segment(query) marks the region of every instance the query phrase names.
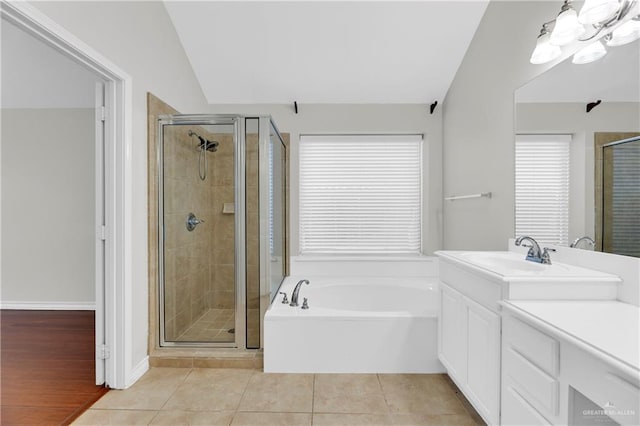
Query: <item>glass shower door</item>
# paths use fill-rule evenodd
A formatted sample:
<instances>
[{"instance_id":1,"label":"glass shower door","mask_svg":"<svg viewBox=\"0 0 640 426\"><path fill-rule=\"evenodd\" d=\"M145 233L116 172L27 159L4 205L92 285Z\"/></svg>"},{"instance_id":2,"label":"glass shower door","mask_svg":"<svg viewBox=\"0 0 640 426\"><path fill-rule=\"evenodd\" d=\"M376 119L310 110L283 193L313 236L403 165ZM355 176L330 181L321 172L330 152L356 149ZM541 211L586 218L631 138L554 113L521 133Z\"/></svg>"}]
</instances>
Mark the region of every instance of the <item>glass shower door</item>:
<instances>
[{"instance_id":1,"label":"glass shower door","mask_svg":"<svg viewBox=\"0 0 640 426\"><path fill-rule=\"evenodd\" d=\"M238 123L236 119L214 120L182 116L172 116L160 119L159 144L159 207L160 243L159 252L161 345L236 346L244 340L243 336L236 337L237 314L236 275L236 154Z\"/></svg>"}]
</instances>

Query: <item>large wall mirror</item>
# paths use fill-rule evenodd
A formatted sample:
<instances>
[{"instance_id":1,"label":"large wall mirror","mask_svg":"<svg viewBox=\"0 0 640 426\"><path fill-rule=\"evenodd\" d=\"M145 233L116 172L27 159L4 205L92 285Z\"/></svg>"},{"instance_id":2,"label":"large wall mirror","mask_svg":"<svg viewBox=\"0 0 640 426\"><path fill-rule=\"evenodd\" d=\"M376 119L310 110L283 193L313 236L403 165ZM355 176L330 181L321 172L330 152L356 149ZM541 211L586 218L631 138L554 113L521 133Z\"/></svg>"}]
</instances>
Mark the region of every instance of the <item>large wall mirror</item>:
<instances>
[{"instance_id":1,"label":"large wall mirror","mask_svg":"<svg viewBox=\"0 0 640 426\"><path fill-rule=\"evenodd\" d=\"M536 227L528 228L528 220L540 222L543 235L545 227L558 225L549 232L560 237L545 242L569 245L579 237L588 236L595 241L595 250L640 257L640 116L640 40L626 45L608 49L608 54L600 60L584 65L573 64L570 57L515 91L516 171L516 235L526 228L535 239ZM565 160L551 164L545 156L556 157L556 152L545 148L544 142L557 139L559 145L568 144ZM521 159L537 155L542 159L537 169L527 170ZM556 179L555 175L562 176L561 188L554 188L550 180ZM552 204L558 201L561 207L556 211L546 210L546 203ZM536 193L547 193L546 202L535 198ZM600 102L587 113L587 104ZM519 185L531 186L523 190ZM525 140L520 149L519 140Z\"/></svg>"}]
</instances>

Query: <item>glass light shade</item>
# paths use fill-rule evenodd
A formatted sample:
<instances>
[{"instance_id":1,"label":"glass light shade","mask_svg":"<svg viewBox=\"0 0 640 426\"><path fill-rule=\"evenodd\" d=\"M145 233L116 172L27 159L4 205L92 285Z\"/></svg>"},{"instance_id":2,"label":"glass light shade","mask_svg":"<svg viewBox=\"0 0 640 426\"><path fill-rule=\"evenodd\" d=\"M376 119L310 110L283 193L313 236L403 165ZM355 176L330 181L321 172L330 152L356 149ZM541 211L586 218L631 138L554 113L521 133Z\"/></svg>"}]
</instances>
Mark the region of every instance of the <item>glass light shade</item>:
<instances>
[{"instance_id":1,"label":"glass light shade","mask_svg":"<svg viewBox=\"0 0 640 426\"><path fill-rule=\"evenodd\" d=\"M550 38L551 43L557 46L563 46L577 40L585 32L585 28L578 22L577 14L572 8L568 8L560 13L556 19L555 25Z\"/></svg>"},{"instance_id":2,"label":"glass light shade","mask_svg":"<svg viewBox=\"0 0 640 426\"><path fill-rule=\"evenodd\" d=\"M572 61L575 64L585 64L596 61L606 55L607 51L600 41L595 42L590 44L584 48L574 54Z\"/></svg>"},{"instance_id":3,"label":"glass light shade","mask_svg":"<svg viewBox=\"0 0 640 426\"><path fill-rule=\"evenodd\" d=\"M533 64L541 64L549 62L555 59L561 55L561 51L560 47L551 44L549 38L550 40L550 33L544 33L538 37L537 41L536 46L531 56L530 61Z\"/></svg>"},{"instance_id":4,"label":"glass light shade","mask_svg":"<svg viewBox=\"0 0 640 426\"><path fill-rule=\"evenodd\" d=\"M579 22L591 25L606 21L613 17L620 8L620 4L619 0L586 0L578 16Z\"/></svg>"},{"instance_id":5,"label":"glass light shade","mask_svg":"<svg viewBox=\"0 0 640 426\"><path fill-rule=\"evenodd\" d=\"M614 30L611 34L611 38L609 38L606 42L608 46L619 46L630 43L640 38L640 21L630 20Z\"/></svg>"}]
</instances>

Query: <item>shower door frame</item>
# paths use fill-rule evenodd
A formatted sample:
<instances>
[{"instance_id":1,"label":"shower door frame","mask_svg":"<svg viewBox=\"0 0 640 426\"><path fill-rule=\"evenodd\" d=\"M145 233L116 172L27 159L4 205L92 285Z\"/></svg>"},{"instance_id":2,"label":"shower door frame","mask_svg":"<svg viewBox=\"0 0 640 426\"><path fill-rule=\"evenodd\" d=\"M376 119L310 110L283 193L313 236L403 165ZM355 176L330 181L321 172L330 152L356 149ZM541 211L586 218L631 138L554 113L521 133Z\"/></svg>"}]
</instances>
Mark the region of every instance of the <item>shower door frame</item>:
<instances>
[{"instance_id":1,"label":"shower door frame","mask_svg":"<svg viewBox=\"0 0 640 426\"><path fill-rule=\"evenodd\" d=\"M245 199L246 194L245 181L245 117L240 115L200 114L175 114L158 116L157 158L158 184L157 196L158 228L158 284L159 340L160 347L195 347L218 348L233 348L246 349L246 242ZM235 317L235 342L199 342L165 341L164 293L164 166L163 147L164 125L234 125L234 191L235 195L234 234Z\"/></svg>"}]
</instances>

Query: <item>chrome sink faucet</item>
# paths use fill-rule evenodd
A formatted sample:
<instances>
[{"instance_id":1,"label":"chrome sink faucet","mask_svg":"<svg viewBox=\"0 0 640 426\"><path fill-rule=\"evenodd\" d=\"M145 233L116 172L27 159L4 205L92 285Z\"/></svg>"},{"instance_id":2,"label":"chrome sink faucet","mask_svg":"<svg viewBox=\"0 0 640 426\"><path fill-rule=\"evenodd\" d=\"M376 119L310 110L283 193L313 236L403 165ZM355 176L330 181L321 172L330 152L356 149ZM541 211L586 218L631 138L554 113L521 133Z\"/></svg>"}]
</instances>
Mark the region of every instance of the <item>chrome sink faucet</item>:
<instances>
[{"instance_id":1,"label":"chrome sink faucet","mask_svg":"<svg viewBox=\"0 0 640 426\"><path fill-rule=\"evenodd\" d=\"M530 237L526 236L521 236L515 240L515 245L518 246L529 247L529 250L527 254L526 259L527 260L539 263L543 263L542 252L539 245L536 240ZM530 245L522 244L525 240L530 242Z\"/></svg>"},{"instance_id":2,"label":"chrome sink faucet","mask_svg":"<svg viewBox=\"0 0 640 426\"><path fill-rule=\"evenodd\" d=\"M587 236L583 236L583 237L576 238L570 245L571 248L577 248L577 247L581 242L585 241L587 242L589 247L593 247L595 246L595 242L591 237Z\"/></svg>"},{"instance_id":3,"label":"chrome sink faucet","mask_svg":"<svg viewBox=\"0 0 640 426\"><path fill-rule=\"evenodd\" d=\"M291 303L288 305L292 307L297 307L298 305L298 299L300 288L302 284L306 284L309 285L309 281L305 279L303 279L298 282L295 287L292 294L291 299Z\"/></svg>"}]
</instances>

